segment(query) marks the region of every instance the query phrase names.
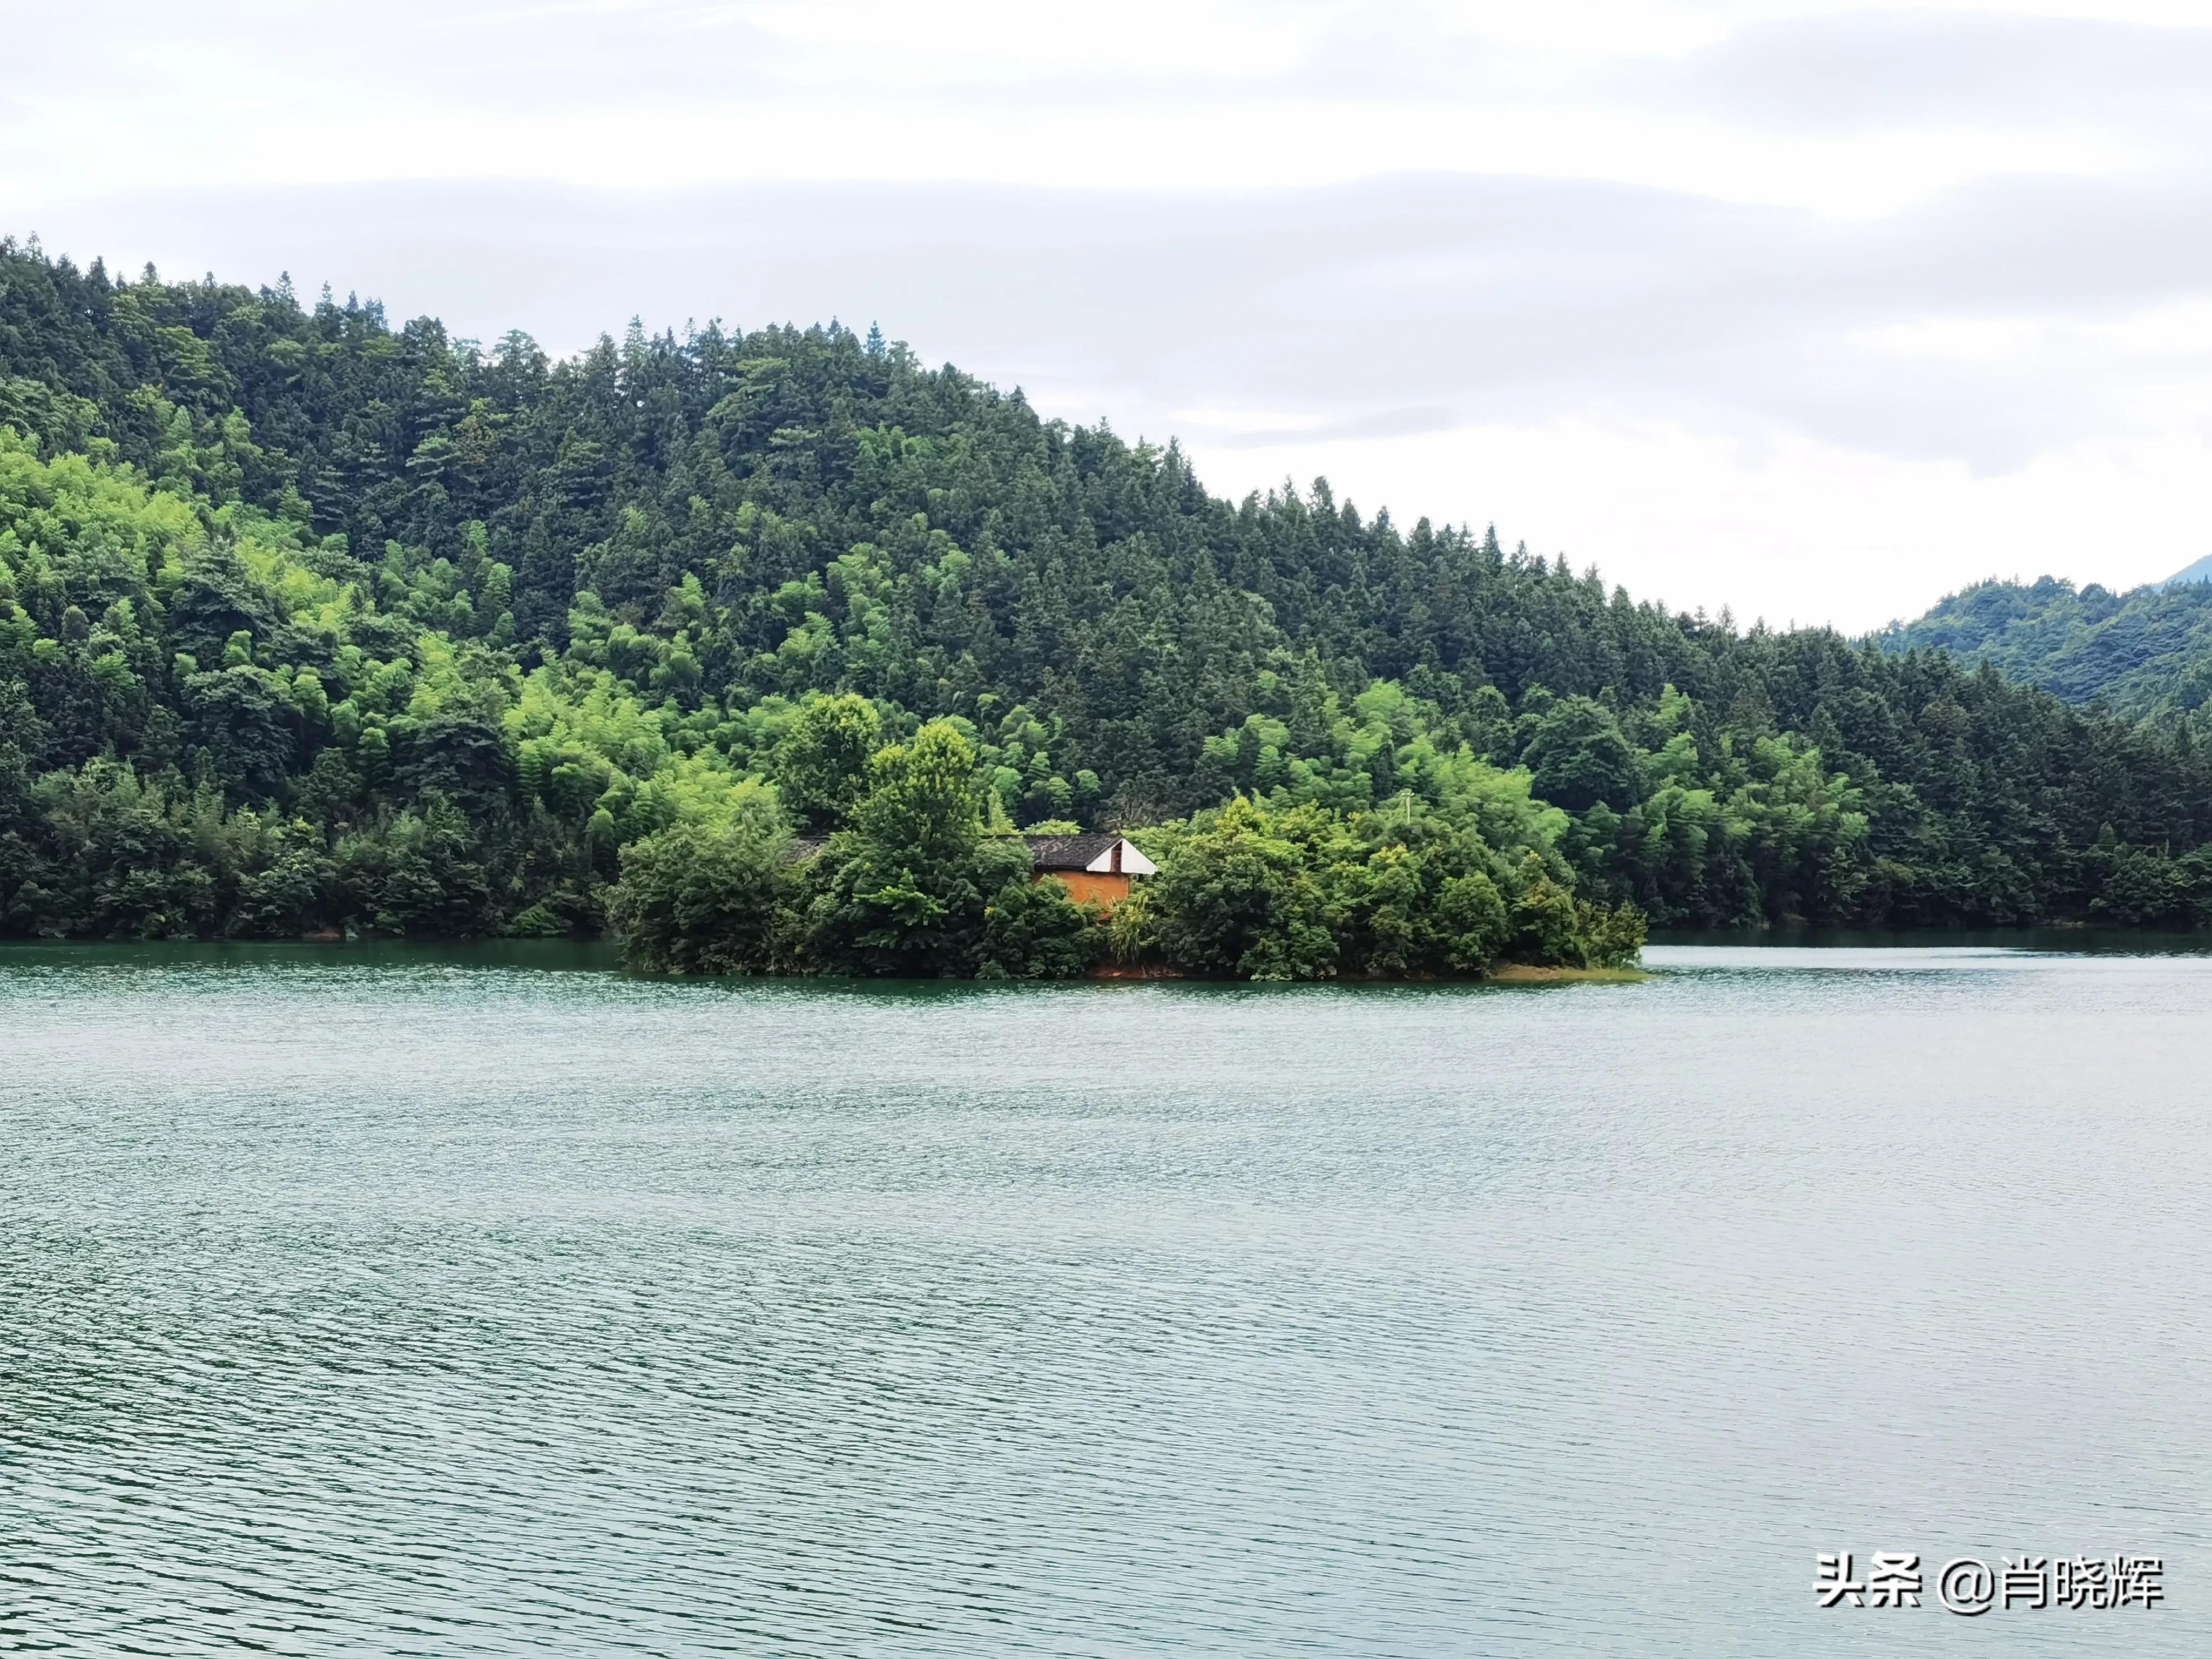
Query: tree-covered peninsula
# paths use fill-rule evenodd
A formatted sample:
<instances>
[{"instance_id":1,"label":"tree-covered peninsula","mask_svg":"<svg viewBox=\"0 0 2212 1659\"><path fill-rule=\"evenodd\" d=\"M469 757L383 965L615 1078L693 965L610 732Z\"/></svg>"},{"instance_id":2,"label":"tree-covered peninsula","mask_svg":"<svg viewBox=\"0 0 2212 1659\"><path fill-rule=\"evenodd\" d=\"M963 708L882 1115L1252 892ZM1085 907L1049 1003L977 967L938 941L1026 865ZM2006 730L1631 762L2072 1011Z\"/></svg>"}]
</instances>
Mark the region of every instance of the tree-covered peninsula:
<instances>
[{"instance_id":1,"label":"tree-covered peninsula","mask_svg":"<svg viewBox=\"0 0 2212 1659\"><path fill-rule=\"evenodd\" d=\"M2204 710L2167 706L2146 720L2074 708L1987 667L1667 611L1473 532L1362 515L1318 484L1232 503L1207 495L1180 453L1042 418L1024 400L841 327L642 333L556 362L518 334L484 349L423 319L393 329L375 306L204 282L121 281L11 243L0 247L0 933L58 937L292 936L332 928L434 935L621 931L640 964L689 969L1044 975L1085 971L1102 956L1222 975L1470 974L1504 963L1601 963L1632 955L1644 919L1697 925L1802 920L1912 926L2083 920L2182 927L2212 919L2212 786ZM1030 874L1012 831L1045 823L1125 829L1161 866L1137 898L1103 918Z\"/></svg>"}]
</instances>

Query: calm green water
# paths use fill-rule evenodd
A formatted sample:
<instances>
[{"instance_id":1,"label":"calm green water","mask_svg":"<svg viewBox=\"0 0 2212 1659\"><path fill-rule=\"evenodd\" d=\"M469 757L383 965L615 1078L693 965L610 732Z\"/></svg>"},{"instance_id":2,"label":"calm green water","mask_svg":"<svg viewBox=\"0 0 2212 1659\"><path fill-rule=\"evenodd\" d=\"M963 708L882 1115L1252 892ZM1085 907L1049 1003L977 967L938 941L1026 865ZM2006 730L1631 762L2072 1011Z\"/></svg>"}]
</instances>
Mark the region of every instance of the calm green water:
<instances>
[{"instance_id":1,"label":"calm green water","mask_svg":"<svg viewBox=\"0 0 2212 1659\"><path fill-rule=\"evenodd\" d=\"M1540 988L895 988L647 984L573 951L54 947L0 950L0 1647L91 1654L1716 1655L2212 1653L2212 959L1941 951L1656 948L1648 983ZM2019 1553L2162 1554L2168 1604L2150 1611L1814 1610L1815 1553Z\"/></svg>"}]
</instances>

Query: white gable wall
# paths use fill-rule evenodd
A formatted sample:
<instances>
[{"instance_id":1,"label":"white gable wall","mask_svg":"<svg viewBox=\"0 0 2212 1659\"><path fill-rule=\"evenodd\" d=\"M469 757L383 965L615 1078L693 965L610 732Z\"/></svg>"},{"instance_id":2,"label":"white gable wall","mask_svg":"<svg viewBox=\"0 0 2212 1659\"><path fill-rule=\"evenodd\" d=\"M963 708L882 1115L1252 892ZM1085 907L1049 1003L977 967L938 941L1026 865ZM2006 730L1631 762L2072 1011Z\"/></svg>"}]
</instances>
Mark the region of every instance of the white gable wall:
<instances>
[{"instance_id":1,"label":"white gable wall","mask_svg":"<svg viewBox=\"0 0 2212 1659\"><path fill-rule=\"evenodd\" d=\"M1119 849L1121 873L1133 876L1147 876L1158 873L1158 867L1129 841L1120 839L1085 867L1091 872L1110 873L1114 868L1114 854Z\"/></svg>"}]
</instances>

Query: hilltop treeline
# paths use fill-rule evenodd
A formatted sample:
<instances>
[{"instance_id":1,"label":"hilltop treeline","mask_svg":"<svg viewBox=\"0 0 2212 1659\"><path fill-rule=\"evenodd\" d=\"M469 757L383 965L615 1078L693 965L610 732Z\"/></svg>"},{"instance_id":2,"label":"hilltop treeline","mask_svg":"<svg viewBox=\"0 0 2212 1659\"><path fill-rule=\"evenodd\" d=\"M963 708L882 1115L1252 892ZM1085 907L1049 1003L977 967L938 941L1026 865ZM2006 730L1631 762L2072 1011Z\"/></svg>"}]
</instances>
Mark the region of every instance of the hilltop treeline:
<instances>
[{"instance_id":1,"label":"hilltop treeline","mask_svg":"<svg viewBox=\"0 0 2212 1659\"><path fill-rule=\"evenodd\" d=\"M1161 826L1163 846L1220 831L1216 808L1309 873L1469 834L1508 908L1538 876L1596 915L1626 902L1665 922L2197 921L2212 907L2212 777L2190 717L2139 723L2086 711L1936 651L1886 655L1818 630L1780 634L1665 611L1480 534L1362 515L1321 486L1231 502L1207 495L1181 454L1042 418L1021 398L842 327L642 333L556 362L518 334L482 349L424 319L393 329L375 306L204 282L120 281L11 244L0 252L0 924L15 933L279 932L334 925L432 933L599 927L626 850L678 830L714 848L768 806L781 824L836 832L866 793L865 769L827 764L801 721L824 698L857 696L889 744L944 721L970 752L979 823ZM1391 969L1364 944L1346 884L1314 874L1304 920L1339 945L1288 950L1289 972Z\"/></svg>"},{"instance_id":2,"label":"hilltop treeline","mask_svg":"<svg viewBox=\"0 0 2212 1659\"><path fill-rule=\"evenodd\" d=\"M1936 647L1976 665L1986 662L2011 678L2043 686L2070 703L2100 702L2124 714L2163 724L2188 723L2201 736L2212 720L2212 580L2186 580L2116 593L2095 583L2077 590L2071 583L2045 575L2032 584L1988 580L1948 596L1922 617L1882 630L1875 642L1894 654Z\"/></svg>"}]
</instances>

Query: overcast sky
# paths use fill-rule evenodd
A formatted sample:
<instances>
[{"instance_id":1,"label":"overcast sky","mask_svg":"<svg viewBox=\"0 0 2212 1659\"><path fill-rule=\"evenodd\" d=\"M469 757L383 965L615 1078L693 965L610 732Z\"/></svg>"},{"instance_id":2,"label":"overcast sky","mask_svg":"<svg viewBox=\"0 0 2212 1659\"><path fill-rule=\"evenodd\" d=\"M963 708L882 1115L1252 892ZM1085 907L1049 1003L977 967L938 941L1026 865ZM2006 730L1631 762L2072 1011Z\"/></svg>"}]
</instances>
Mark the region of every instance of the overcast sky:
<instances>
[{"instance_id":1,"label":"overcast sky","mask_svg":"<svg viewBox=\"0 0 2212 1659\"><path fill-rule=\"evenodd\" d=\"M1677 605L1866 629L1989 574L2133 586L2212 553L2212 36L2203 1L1863 9L1773 3L890 3L885 0L410 0L327 9L276 0L8 0L0 106L0 228L113 267L355 290L487 340L516 326L568 350L641 313L649 326L842 319L1028 393L1044 412L1187 446L1208 484L1230 494L1323 474L1364 509L1476 523Z\"/></svg>"}]
</instances>

